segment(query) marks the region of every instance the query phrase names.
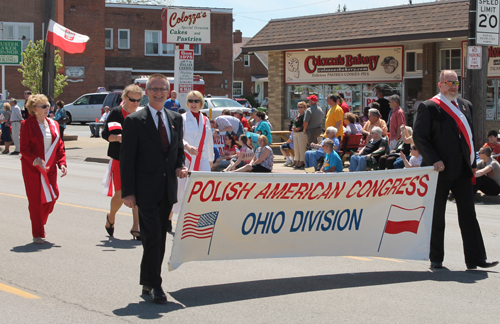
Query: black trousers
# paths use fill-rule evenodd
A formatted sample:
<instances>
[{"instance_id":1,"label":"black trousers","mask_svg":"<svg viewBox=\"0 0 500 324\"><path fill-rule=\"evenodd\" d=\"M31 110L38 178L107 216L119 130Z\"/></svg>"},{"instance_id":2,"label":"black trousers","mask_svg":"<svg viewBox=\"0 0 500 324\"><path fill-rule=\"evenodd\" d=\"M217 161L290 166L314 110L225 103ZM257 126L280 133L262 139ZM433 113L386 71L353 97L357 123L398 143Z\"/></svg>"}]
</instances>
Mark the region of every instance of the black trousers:
<instances>
[{"instance_id":1,"label":"black trousers","mask_svg":"<svg viewBox=\"0 0 500 324\"><path fill-rule=\"evenodd\" d=\"M161 271L166 245L166 239L167 231L171 229L171 222L169 217L172 207L167 198L167 191L166 189L163 198L158 204L147 204L138 206L139 212L139 219L140 231L143 248L143 255L141 263L140 280L140 284L152 287L157 287L162 285Z\"/></svg>"},{"instance_id":2,"label":"black trousers","mask_svg":"<svg viewBox=\"0 0 500 324\"><path fill-rule=\"evenodd\" d=\"M478 190L481 191L486 195L492 195L494 196L500 194L500 186L493 179L488 177L489 176L485 175L476 178L476 183L473 187L475 194Z\"/></svg>"},{"instance_id":3,"label":"black trousers","mask_svg":"<svg viewBox=\"0 0 500 324\"><path fill-rule=\"evenodd\" d=\"M463 244L465 259L466 264L475 264L480 261L486 260L486 254L481 232L476 216L475 208L473 198L472 179L463 177L455 180L446 180L440 175L438 179L435 198L432 227L430 250L430 262L442 262L444 258L444 246L445 216L447 199L450 189L455 197L458 214L458 218Z\"/></svg>"}]
</instances>

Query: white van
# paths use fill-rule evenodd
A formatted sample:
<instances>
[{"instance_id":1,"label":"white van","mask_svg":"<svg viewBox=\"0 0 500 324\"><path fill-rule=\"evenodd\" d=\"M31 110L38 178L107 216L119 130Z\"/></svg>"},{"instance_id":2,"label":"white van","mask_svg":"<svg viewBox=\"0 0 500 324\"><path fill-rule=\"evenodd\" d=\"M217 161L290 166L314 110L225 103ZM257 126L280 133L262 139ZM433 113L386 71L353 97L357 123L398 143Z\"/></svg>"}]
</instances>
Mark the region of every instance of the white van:
<instances>
[{"instance_id":1,"label":"white van","mask_svg":"<svg viewBox=\"0 0 500 324\"><path fill-rule=\"evenodd\" d=\"M108 93L106 92L102 92L100 93L92 93L83 95L77 99L73 102L64 106L67 114L70 120L69 123L74 122L79 122L83 124L87 122L93 122L101 117L101 108L106 97Z\"/></svg>"}]
</instances>

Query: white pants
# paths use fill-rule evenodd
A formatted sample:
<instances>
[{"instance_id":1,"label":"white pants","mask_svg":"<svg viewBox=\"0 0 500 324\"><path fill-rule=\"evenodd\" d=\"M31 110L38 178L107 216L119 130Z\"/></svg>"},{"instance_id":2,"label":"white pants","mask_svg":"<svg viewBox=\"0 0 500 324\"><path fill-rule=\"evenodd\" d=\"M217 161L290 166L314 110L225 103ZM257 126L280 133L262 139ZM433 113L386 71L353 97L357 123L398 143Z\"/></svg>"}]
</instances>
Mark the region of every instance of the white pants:
<instances>
[{"instance_id":1,"label":"white pants","mask_svg":"<svg viewBox=\"0 0 500 324\"><path fill-rule=\"evenodd\" d=\"M13 122L11 123L12 127L12 139L14 143L15 147L15 152L20 152L20 134L21 122Z\"/></svg>"},{"instance_id":2,"label":"white pants","mask_svg":"<svg viewBox=\"0 0 500 324\"><path fill-rule=\"evenodd\" d=\"M394 140L391 140L389 144L389 146L390 150L394 150L396 148L397 144L398 141Z\"/></svg>"}]
</instances>

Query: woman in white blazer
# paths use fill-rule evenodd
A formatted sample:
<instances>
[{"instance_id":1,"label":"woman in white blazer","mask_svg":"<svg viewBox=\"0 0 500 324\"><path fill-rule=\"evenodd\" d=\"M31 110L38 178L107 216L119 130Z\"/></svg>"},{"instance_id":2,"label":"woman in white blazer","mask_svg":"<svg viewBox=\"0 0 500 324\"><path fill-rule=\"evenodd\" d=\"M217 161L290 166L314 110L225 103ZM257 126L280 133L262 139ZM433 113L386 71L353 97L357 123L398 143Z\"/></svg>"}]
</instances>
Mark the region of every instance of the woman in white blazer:
<instances>
[{"instance_id":1,"label":"woman in white blazer","mask_svg":"<svg viewBox=\"0 0 500 324\"><path fill-rule=\"evenodd\" d=\"M186 113L182 115L184 135L183 139L186 158L185 164L189 171L205 171L210 172L214 158L213 139L211 125L207 117L200 112L204 105L204 96L198 91L192 91L188 93L186 105L188 109ZM172 211L175 215L179 213L183 198L187 181L187 178L179 179L178 190L178 203L175 204Z\"/></svg>"}]
</instances>

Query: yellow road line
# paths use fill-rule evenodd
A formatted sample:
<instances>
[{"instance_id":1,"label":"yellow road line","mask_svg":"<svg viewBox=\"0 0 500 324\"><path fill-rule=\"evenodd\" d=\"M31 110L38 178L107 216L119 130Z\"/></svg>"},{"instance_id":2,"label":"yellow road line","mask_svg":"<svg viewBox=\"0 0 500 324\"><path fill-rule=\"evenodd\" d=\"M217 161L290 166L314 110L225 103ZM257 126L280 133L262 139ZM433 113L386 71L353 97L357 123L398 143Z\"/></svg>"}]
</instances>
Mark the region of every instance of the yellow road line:
<instances>
[{"instance_id":1,"label":"yellow road line","mask_svg":"<svg viewBox=\"0 0 500 324\"><path fill-rule=\"evenodd\" d=\"M374 261L371 259L359 257L349 256L344 256L345 258L349 258L358 260L367 261Z\"/></svg>"},{"instance_id":2,"label":"yellow road line","mask_svg":"<svg viewBox=\"0 0 500 324\"><path fill-rule=\"evenodd\" d=\"M56 202L56 204L63 205L71 207L79 208L84 209L94 210L96 211L107 212L110 210L106 210L94 208L83 206L76 205L65 203L60 202ZM0 193L0 195L8 196L12 197L21 198L27 199L27 197L18 195L4 193ZM118 212L117 214L132 216L132 214L130 213L126 213Z\"/></svg>"},{"instance_id":3,"label":"yellow road line","mask_svg":"<svg viewBox=\"0 0 500 324\"><path fill-rule=\"evenodd\" d=\"M389 258L380 257L376 257L374 258L379 259L389 261L401 263L403 263L405 262L400 260Z\"/></svg>"},{"instance_id":4,"label":"yellow road line","mask_svg":"<svg viewBox=\"0 0 500 324\"><path fill-rule=\"evenodd\" d=\"M41 298L41 297L28 293L16 288L0 283L0 291L4 291L24 298L31 299L37 299Z\"/></svg>"}]
</instances>

